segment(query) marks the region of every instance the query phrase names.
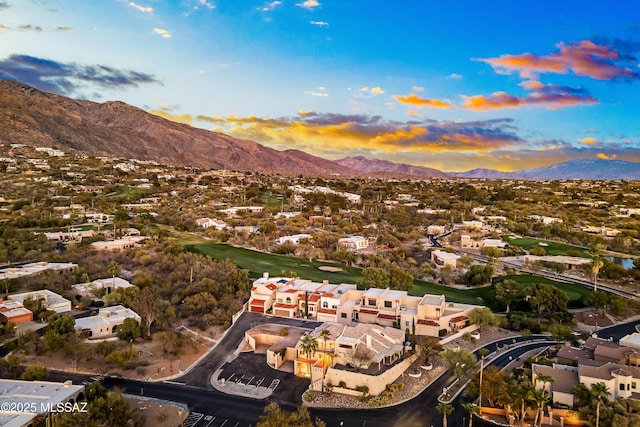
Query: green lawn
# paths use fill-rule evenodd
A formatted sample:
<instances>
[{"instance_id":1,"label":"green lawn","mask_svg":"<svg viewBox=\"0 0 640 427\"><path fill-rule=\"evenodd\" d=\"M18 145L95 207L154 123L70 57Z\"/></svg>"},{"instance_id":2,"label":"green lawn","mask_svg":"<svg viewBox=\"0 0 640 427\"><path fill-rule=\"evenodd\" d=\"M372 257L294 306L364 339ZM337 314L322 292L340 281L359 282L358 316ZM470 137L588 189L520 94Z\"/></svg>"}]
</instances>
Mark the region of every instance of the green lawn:
<instances>
[{"instance_id":1,"label":"green lawn","mask_svg":"<svg viewBox=\"0 0 640 427\"><path fill-rule=\"evenodd\" d=\"M282 270L296 272L298 276L315 281L328 280L332 283L355 283L361 277L359 268L348 267L340 264L317 262L302 258L269 254L223 244L210 243L187 245L190 250L202 253L216 259L224 259L228 258L234 262L241 268L249 270L252 277L261 277L264 272L268 272L272 276L278 275ZM342 267L343 271L334 273L318 270L320 266Z\"/></svg>"},{"instance_id":2,"label":"green lawn","mask_svg":"<svg viewBox=\"0 0 640 427\"><path fill-rule=\"evenodd\" d=\"M578 285L564 283L537 276L529 275L510 275L499 278L500 280L505 279L509 279L514 280L523 285L525 289L534 283L544 283L553 285L562 291L568 296L569 300L568 304L569 308L577 308L584 307L583 301L591 292L588 288Z\"/></svg>"},{"instance_id":3,"label":"green lawn","mask_svg":"<svg viewBox=\"0 0 640 427\"><path fill-rule=\"evenodd\" d=\"M270 207L279 207L283 205L288 205L289 203L287 198L281 195L269 193L265 193L260 196L260 198L265 205L265 206Z\"/></svg>"},{"instance_id":4,"label":"green lawn","mask_svg":"<svg viewBox=\"0 0 640 427\"><path fill-rule=\"evenodd\" d=\"M209 242L197 244L187 244L188 249L217 259L230 259L241 268L249 270L251 277L261 277L264 272L268 272L272 276L277 276L282 271L294 271L300 277L318 282L328 279L330 283L348 283L355 284L361 276L361 269L334 263L324 263L296 257L269 254L218 243ZM447 301L470 304L485 305L494 310L499 310L504 307L495 298L495 289L494 285L482 288L457 289L415 279L413 288L409 291L409 295L420 296L427 294L445 295ZM527 287L533 283L548 283L554 285L565 293L569 298L569 307L574 308L583 307L582 301L590 291L586 288L576 285L562 283L536 276L519 275L503 277L515 280ZM332 273L319 270L320 266L342 267L343 271Z\"/></svg>"},{"instance_id":5,"label":"green lawn","mask_svg":"<svg viewBox=\"0 0 640 427\"><path fill-rule=\"evenodd\" d=\"M511 245L520 247L526 250L528 250L542 243L546 244L548 246L542 246L548 255L567 255L568 250L574 252L580 256L585 257L589 257L588 250L579 247L547 240L528 237L512 238L508 235L503 236L503 239Z\"/></svg>"}]
</instances>

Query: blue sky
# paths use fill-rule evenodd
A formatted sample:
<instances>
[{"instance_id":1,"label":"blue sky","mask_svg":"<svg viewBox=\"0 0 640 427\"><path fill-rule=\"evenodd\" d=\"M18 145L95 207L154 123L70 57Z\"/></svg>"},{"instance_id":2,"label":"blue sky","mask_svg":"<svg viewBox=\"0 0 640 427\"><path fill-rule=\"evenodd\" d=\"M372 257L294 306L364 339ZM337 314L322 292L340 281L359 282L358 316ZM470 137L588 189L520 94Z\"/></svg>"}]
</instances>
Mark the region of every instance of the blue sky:
<instances>
[{"instance_id":1,"label":"blue sky","mask_svg":"<svg viewBox=\"0 0 640 427\"><path fill-rule=\"evenodd\" d=\"M464 1L363 1L285 0L268 2L243 0L101 0L0 0L0 78L17 80L58 94L97 101L121 100L167 118L253 140L278 149L296 148L331 159L357 155L434 167L449 171L484 167L509 170L546 165L575 158L594 157L640 161L640 65L640 16L633 1L618 2L614 8L595 0L518 2L506 0L490 2Z\"/></svg>"}]
</instances>

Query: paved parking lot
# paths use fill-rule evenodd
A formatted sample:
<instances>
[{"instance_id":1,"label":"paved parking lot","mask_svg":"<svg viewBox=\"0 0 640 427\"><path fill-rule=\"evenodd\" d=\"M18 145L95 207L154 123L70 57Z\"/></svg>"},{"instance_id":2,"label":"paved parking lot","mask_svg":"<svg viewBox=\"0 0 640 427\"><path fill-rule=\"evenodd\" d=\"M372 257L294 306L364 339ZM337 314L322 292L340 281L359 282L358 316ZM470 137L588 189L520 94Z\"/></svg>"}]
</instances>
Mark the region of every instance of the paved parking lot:
<instances>
[{"instance_id":1,"label":"paved parking lot","mask_svg":"<svg viewBox=\"0 0 640 427\"><path fill-rule=\"evenodd\" d=\"M273 393L268 400L275 400L301 403L301 395L309 387L309 380L297 377L291 373L284 372L273 369L267 365L265 354L241 353L238 357L231 362L224 365L221 373L217 379L252 387L266 387L272 389Z\"/></svg>"},{"instance_id":2,"label":"paved parking lot","mask_svg":"<svg viewBox=\"0 0 640 427\"><path fill-rule=\"evenodd\" d=\"M231 417L218 416L210 414L205 414L192 411L184 422L184 427L250 427L254 425L250 422Z\"/></svg>"}]
</instances>

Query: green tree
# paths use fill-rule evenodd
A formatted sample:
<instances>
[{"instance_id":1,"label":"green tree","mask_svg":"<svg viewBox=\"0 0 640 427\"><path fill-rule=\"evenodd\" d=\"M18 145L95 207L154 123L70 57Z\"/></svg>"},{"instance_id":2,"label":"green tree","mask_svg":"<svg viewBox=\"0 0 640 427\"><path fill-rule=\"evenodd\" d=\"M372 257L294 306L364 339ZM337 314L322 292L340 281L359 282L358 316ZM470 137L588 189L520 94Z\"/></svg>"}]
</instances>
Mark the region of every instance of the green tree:
<instances>
[{"instance_id":1,"label":"green tree","mask_svg":"<svg viewBox=\"0 0 640 427\"><path fill-rule=\"evenodd\" d=\"M447 417L453 413L454 409L452 405L447 403L441 402L436 406L436 410L443 416L443 427L447 427Z\"/></svg>"},{"instance_id":2,"label":"green tree","mask_svg":"<svg viewBox=\"0 0 640 427\"><path fill-rule=\"evenodd\" d=\"M510 311L510 305L520 301L524 298L525 294L524 290L521 284L514 280L508 279L496 283L495 287L496 299L506 305L506 312L509 313Z\"/></svg>"},{"instance_id":3,"label":"green tree","mask_svg":"<svg viewBox=\"0 0 640 427\"><path fill-rule=\"evenodd\" d=\"M465 411L468 413L469 417L469 422L468 426L471 427L473 426L473 416L476 414L480 414L480 410L479 406L473 403L469 402L470 403L463 403L462 405Z\"/></svg>"},{"instance_id":4,"label":"green tree","mask_svg":"<svg viewBox=\"0 0 640 427\"><path fill-rule=\"evenodd\" d=\"M212 313L218 306L218 302L212 294L208 292L202 292L189 296L184 299L184 305L188 313L193 316L201 316Z\"/></svg>"},{"instance_id":5,"label":"green tree","mask_svg":"<svg viewBox=\"0 0 640 427\"><path fill-rule=\"evenodd\" d=\"M587 297L585 302L588 306L592 306L596 308L602 310L602 315L604 316L606 311L606 307L609 301L609 297L607 293L602 291L592 291Z\"/></svg>"},{"instance_id":6,"label":"green tree","mask_svg":"<svg viewBox=\"0 0 640 427\"><path fill-rule=\"evenodd\" d=\"M307 359L311 360L311 355L315 353L318 348L318 342L312 335L308 334L301 339L301 350L307 355ZM311 361L309 361L309 375L311 371Z\"/></svg>"},{"instance_id":7,"label":"green tree","mask_svg":"<svg viewBox=\"0 0 640 427\"><path fill-rule=\"evenodd\" d=\"M612 295L609 300L609 304L611 309L615 314L620 315L624 315L627 311L627 300L623 297L615 295Z\"/></svg>"},{"instance_id":8,"label":"green tree","mask_svg":"<svg viewBox=\"0 0 640 427\"><path fill-rule=\"evenodd\" d=\"M322 338L324 345L323 349L327 349L327 341L331 339L331 332L327 329L323 329L320 333L320 338Z\"/></svg>"},{"instance_id":9,"label":"green tree","mask_svg":"<svg viewBox=\"0 0 640 427\"><path fill-rule=\"evenodd\" d=\"M135 298L132 302L132 307L140 316L145 327L143 331L145 336L150 336L151 331L151 327L160 313L161 307L161 301L158 294L156 292L152 287L146 287L137 293Z\"/></svg>"},{"instance_id":10,"label":"green tree","mask_svg":"<svg viewBox=\"0 0 640 427\"><path fill-rule=\"evenodd\" d=\"M318 418L312 420L307 408L303 406L299 407L296 412L283 411L276 402L272 402L265 407L264 412L259 421L256 427L326 427L326 423Z\"/></svg>"},{"instance_id":11,"label":"green tree","mask_svg":"<svg viewBox=\"0 0 640 427\"><path fill-rule=\"evenodd\" d=\"M107 271L112 277L112 285L115 281L115 277L121 270L120 266L117 262L113 261L107 267Z\"/></svg>"},{"instance_id":12,"label":"green tree","mask_svg":"<svg viewBox=\"0 0 640 427\"><path fill-rule=\"evenodd\" d=\"M590 390L591 394L596 400L596 418L595 427L599 427L600 415L600 407L602 403L610 393L605 383L601 382L597 382L599 383L591 384Z\"/></svg>"},{"instance_id":13,"label":"green tree","mask_svg":"<svg viewBox=\"0 0 640 427\"><path fill-rule=\"evenodd\" d=\"M9 376L13 376L23 361L21 358L11 353L6 356L0 360L0 366Z\"/></svg>"},{"instance_id":14,"label":"green tree","mask_svg":"<svg viewBox=\"0 0 640 427\"><path fill-rule=\"evenodd\" d=\"M549 284L541 284L533 283L527 290L527 294L529 297L529 304L534 311L538 314L538 323L539 325L543 314L547 314L551 316L560 316L566 313L567 311L568 298L566 294L558 289L554 286Z\"/></svg>"},{"instance_id":15,"label":"green tree","mask_svg":"<svg viewBox=\"0 0 640 427\"><path fill-rule=\"evenodd\" d=\"M459 378L463 376L473 368L477 362L475 355L471 352L463 349L458 350L446 349L440 353L448 368L452 369L453 373L456 378Z\"/></svg>"},{"instance_id":16,"label":"green tree","mask_svg":"<svg viewBox=\"0 0 640 427\"><path fill-rule=\"evenodd\" d=\"M594 291L597 291L597 281L600 270L604 265L602 258L597 250L593 250L591 253L591 261L589 265L591 272L591 276L593 283L594 287Z\"/></svg>"},{"instance_id":17,"label":"green tree","mask_svg":"<svg viewBox=\"0 0 640 427\"><path fill-rule=\"evenodd\" d=\"M439 339L435 337L425 336L420 336L417 343L422 355L423 355L425 363L428 363L432 357L438 354L444 350L441 344Z\"/></svg>"},{"instance_id":18,"label":"green tree","mask_svg":"<svg viewBox=\"0 0 640 427\"><path fill-rule=\"evenodd\" d=\"M396 289L404 291L407 291L411 289L413 285L414 277L407 271L401 268L397 267L391 267L389 275L389 284L392 289Z\"/></svg>"},{"instance_id":19,"label":"green tree","mask_svg":"<svg viewBox=\"0 0 640 427\"><path fill-rule=\"evenodd\" d=\"M53 331L61 336L71 333L75 330L75 318L61 313L57 313L49 317L49 321L45 331Z\"/></svg>"},{"instance_id":20,"label":"green tree","mask_svg":"<svg viewBox=\"0 0 640 427\"><path fill-rule=\"evenodd\" d=\"M500 320L489 308L485 307L479 307L475 308L469 312L469 323L478 325L481 330L487 327L500 325Z\"/></svg>"},{"instance_id":21,"label":"green tree","mask_svg":"<svg viewBox=\"0 0 640 427\"><path fill-rule=\"evenodd\" d=\"M47 368L40 364L36 365L31 365L27 367L20 377L22 380L31 381L46 380L49 374Z\"/></svg>"},{"instance_id":22,"label":"green tree","mask_svg":"<svg viewBox=\"0 0 640 427\"><path fill-rule=\"evenodd\" d=\"M116 334L119 339L128 342L132 341L141 336L141 332L139 323L136 319L132 318L126 318L121 325L117 327Z\"/></svg>"},{"instance_id":23,"label":"green tree","mask_svg":"<svg viewBox=\"0 0 640 427\"><path fill-rule=\"evenodd\" d=\"M469 270L464 274L463 278L463 282L471 286L480 286L490 282L494 271L492 266L488 265L472 265Z\"/></svg>"},{"instance_id":24,"label":"green tree","mask_svg":"<svg viewBox=\"0 0 640 427\"><path fill-rule=\"evenodd\" d=\"M359 283L362 287L366 289L371 288L386 288L389 284L389 276L383 269L375 267L370 267L363 269L361 273L362 277L359 281Z\"/></svg>"}]
</instances>

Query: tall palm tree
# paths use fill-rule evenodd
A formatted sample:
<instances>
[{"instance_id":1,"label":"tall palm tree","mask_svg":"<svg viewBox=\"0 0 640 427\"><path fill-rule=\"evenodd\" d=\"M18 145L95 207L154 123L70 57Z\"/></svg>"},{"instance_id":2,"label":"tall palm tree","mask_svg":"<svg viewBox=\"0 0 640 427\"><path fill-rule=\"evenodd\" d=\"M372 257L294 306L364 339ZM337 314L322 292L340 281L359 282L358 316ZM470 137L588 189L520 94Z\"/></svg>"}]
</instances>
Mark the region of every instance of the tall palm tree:
<instances>
[{"instance_id":1,"label":"tall palm tree","mask_svg":"<svg viewBox=\"0 0 640 427\"><path fill-rule=\"evenodd\" d=\"M454 410L454 407L450 404L442 402L436 406L436 410L441 414L443 415L443 427L447 427L447 416L452 414Z\"/></svg>"},{"instance_id":2,"label":"tall palm tree","mask_svg":"<svg viewBox=\"0 0 640 427\"><path fill-rule=\"evenodd\" d=\"M479 400L478 398L479 411L481 414L482 402L482 395L483 379L484 361L485 357L489 352L489 350L485 348L480 348L479 353L481 357L481 361L479 381Z\"/></svg>"},{"instance_id":3,"label":"tall palm tree","mask_svg":"<svg viewBox=\"0 0 640 427\"><path fill-rule=\"evenodd\" d=\"M546 384L548 383L552 383L554 382L554 378L552 376L543 374L540 374L536 375L536 384L539 380L542 384L542 390L546 392ZM544 406L546 402L547 401L543 402L542 403L541 414L545 413L544 412Z\"/></svg>"},{"instance_id":4,"label":"tall palm tree","mask_svg":"<svg viewBox=\"0 0 640 427\"><path fill-rule=\"evenodd\" d=\"M308 372L311 374L311 360L310 362L311 355L315 353L318 348L318 342L312 335L308 334L301 341L301 349L307 356L309 368Z\"/></svg>"},{"instance_id":5,"label":"tall palm tree","mask_svg":"<svg viewBox=\"0 0 640 427\"><path fill-rule=\"evenodd\" d=\"M604 263L599 254L596 253L592 255L592 259L589 265L591 268L591 273L594 286L594 291L597 291L597 279L600 269L603 267Z\"/></svg>"},{"instance_id":6,"label":"tall palm tree","mask_svg":"<svg viewBox=\"0 0 640 427\"><path fill-rule=\"evenodd\" d=\"M119 273L121 269L119 264L117 262L113 261L108 265L107 269L108 273L112 275L112 289L116 290L115 289L115 275Z\"/></svg>"},{"instance_id":7,"label":"tall palm tree","mask_svg":"<svg viewBox=\"0 0 640 427\"><path fill-rule=\"evenodd\" d=\"M473 418L474 414L480 414L480 409L477 404L471 403L465 403L462 405L464 409L469 415L469 422L468 426L471 427L473 426Z\"/></svg>"},{"instance_id":8,"label":"tall palm tree","mask_svg":"<svg viewBox=\"0 0 640 427\"><path fill-rule=\"evenodd\" d=\"M327 342L331 337L331 332L327 329L325 329L320 332L320 338L322 338L324 343L324 348L326 351L327 347Z\"/></svg>"},{"instance_id":9,"label":"tall palm tree","mask_svg":"<svg viewBox=\"0 0 640 427\"><path fill-rule=\"evenodd\" d=\"M603 400L606 396L611 395L605 383L601 382L597 382L599 383L592 384L590 389L591 395L597 399L596 408L596 422L595 427L599 427L600 409L601 404Z\"/></svg>"},{"instance_id":10,"label":"tall palm tree","mask_svg":"<svg viewBox=\"0 0 640 427\"><path fill-rule=\"evenodd\" d=\"M538 421L540 418L540 426L542 423L542 418L541 416L543 407L546 402L548 402L550 397L548 392L545 389L539 390L532 389L528 395L526 399L536 404L536 412L534 421L533 425L536 426L538 425Z\"/></svg>"}]
</instances>

